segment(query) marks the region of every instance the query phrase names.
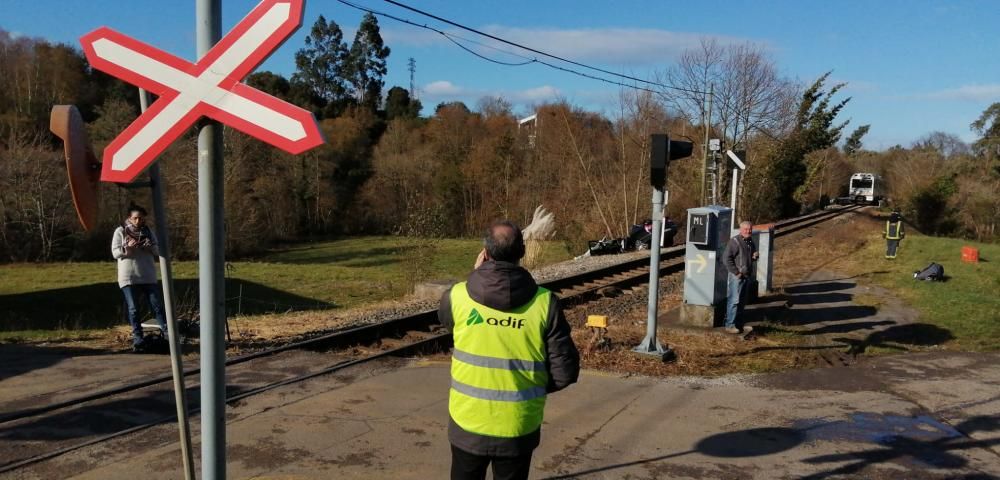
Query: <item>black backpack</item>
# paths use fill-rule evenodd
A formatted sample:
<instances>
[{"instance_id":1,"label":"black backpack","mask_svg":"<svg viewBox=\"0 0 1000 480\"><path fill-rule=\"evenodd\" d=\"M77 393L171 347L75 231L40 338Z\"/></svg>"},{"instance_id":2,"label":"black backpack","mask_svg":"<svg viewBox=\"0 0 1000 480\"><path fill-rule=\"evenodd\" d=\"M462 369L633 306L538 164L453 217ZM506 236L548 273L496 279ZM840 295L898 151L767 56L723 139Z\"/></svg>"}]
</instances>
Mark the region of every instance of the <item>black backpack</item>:
<instances>
[{"instance_id":1,"label":"black backpack","mask_svg":"<svg viewBox=\"0 0 1000 480\"><path fill-rule=\"evenodd\" d=\"M931 281L942 281L944 278L944 269L942 265L933 262L923 269L914 272L914 278L918 280Z\"/></svg>"}]
</instances>

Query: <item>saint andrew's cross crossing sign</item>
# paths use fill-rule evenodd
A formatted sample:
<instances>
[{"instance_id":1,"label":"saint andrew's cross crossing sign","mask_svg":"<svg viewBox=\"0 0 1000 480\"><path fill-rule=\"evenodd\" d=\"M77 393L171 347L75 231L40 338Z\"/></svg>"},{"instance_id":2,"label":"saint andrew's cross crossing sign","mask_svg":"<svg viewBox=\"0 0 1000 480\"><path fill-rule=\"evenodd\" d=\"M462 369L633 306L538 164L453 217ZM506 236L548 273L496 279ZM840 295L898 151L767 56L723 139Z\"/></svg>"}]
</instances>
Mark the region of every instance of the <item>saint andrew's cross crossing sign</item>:
<instances>
[{"instance_id":1,"label":"saint andrew's cross crossing sign","mask_svg":"<svg viewBox=\"0 0 1000 480\"><path fill-rule=\"evenodd\" d=\"M204 115L294 154L316 147L324 142L314 117L310 112L239 82L261 63L300 26L304 0L264 0L196 63L189 62L104 26L80 38L86 57L93 67L160 96L153 104L107 146L103 155L102 181L130 182L152 163L168 146Z\"/></svg>"}]
</instances>

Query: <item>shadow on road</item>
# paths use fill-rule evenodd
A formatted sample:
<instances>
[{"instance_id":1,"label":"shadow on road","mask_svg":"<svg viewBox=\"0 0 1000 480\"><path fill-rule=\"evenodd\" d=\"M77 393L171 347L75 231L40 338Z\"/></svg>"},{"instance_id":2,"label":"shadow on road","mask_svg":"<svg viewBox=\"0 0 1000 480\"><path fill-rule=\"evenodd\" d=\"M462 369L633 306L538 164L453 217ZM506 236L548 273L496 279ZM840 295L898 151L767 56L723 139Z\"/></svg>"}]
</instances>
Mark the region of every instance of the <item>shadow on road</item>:
<instances>
[{"instance_id":1,"label":"shadow on road","mask_svg":"<svg viewBox=\"0 0 1000 480\"><path fill-rule=\"evenodd\" d=\"M935 325L922 323L913 323L893 326L870 334L861 340L844 337L835 338L834 340L849 345L847 353L854 355L863 354L869 347L893 347L889 344L896 344L916 346L926 346L939 345L955 338L953 334L948 330Z\"/></svg>"},{"instance_id":2,"label":"shadow on road","mask_svg":"<svg viewBox=\"0 0 1000 480\"><path fill-rule=\"evenodd\" d=\"M851 452L816 456L805 459L805 463L821 465L822 464L852 462L829 470L814 473L802 479L817 480L855 474L870 466L891 462L904 464L914 468L958 469L968 465L968 460L953 452L979 448L989 448L1000 445L1000 439L978 440L970 439L968 435L975 432L990 432L1000 430L1000 416L976 416L957 424L954 428L948 427L938 435L928 432L925 426L924 433L897 435L890 431L875 440L879 447ZM997 478L989 475L971 474L963 476L950 478L958 478L967 480Z\"/></svg>"},{"instance_id":3,"label":"shadow on road","mask_svg":"<svg viewBox=\"0 0 1000 480\"><path fill-rule=\"evenodd\" d=\"M549 480L577 478L581 476L670 459L693 453L699 453L715 457L726 458L741 458L768 455L792 449L796 447L806 439L805 430L779 427L764 427L716 434L705 438L698 442L694 449L652 458L614 464L602 467L554 476L544 477Z\"/></svg>"},{"instance_id":4,"label":"shadow on road","mask_svg":"<svg viewBox=\"0 0 1000 480\"><path fill-rule=\"evenodd\" d=\"M850 441L856 444L875 443L877 447L852 452L821 455L805 458L802 463L814 465L853 462L833 469L816 472L800 478L818 480L834 477L849 478L867 468L892 462L894 470L901 465L914 473L929 467L950 470L962 468L968 465L968 459L953 452L970 449L989 448L1000 444L1000 439L974 440L968 437L969 433L1000 431L1000 416L979 416L968 419L953 427L926 416L888 415L869 413L855 413L847 420L831 421L827 420L801 421L794 427L765 427L715 434L700 440L693 449L655 457L611 464L586 470L545 477L549 480L577 478L634 466L655 463L695 453L718 458L747 458L774 454L794 449L805 443L828 441ZM960 474L949 478L968 480L993 479L997 477L979 474Z\"/></svg>"}]
</instances>

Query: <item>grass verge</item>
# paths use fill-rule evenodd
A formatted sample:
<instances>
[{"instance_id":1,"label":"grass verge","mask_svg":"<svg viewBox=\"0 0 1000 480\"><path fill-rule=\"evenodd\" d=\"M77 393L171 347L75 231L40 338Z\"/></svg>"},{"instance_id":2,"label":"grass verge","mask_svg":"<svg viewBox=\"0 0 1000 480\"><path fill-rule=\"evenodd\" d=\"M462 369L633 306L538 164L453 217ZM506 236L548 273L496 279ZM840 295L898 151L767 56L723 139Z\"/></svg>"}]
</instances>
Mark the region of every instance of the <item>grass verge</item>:
<instances>
[{"instance_id":1,"label":"grass verge","mask_svg":"<svg viewBox=\"0 0 1000 480\"><path fill-rule=\"evenodd\" d=\"M884 259L885 242L875 237L855 255L841 259L837 268L851 275L858 275L879 286L889 289L906 303L920 312L921 322L935 325L949 331L953 339L946 344L948 348L976 351L1000 351L1000 275L1000 245L979 243L956 239L910 234L903 240L896 260ZM933 261L944 266L947 282L916 281L912 272L924 268ZM980 263L965 263L960 260L962 246L979 248Z\"/></svg>"},{"instance_id":2,"label":"grass verge","mask_svg":"<svg viewBox=\"0 0 1000 480\"><path fill-rule=\"evenodd\" d=\"M254 260L228 262L226 266L226 308L229 315L251 316L294 311L344 309L402 297L410 293L416 283L434 279L459 278L469 273L482 244L476 239L428 239L401 237L356 237L323 242L291 245L276 249ZM114 261L105 262L2 265L0 272L0 341L47 341L96 335L109 328L125 324ZM198 286L196 261L180 261L173 264L178 318L189 318L197 311ZM572 258L563 242L545 242L539 263L545 264Z\"/></svg>"}]
</instances>

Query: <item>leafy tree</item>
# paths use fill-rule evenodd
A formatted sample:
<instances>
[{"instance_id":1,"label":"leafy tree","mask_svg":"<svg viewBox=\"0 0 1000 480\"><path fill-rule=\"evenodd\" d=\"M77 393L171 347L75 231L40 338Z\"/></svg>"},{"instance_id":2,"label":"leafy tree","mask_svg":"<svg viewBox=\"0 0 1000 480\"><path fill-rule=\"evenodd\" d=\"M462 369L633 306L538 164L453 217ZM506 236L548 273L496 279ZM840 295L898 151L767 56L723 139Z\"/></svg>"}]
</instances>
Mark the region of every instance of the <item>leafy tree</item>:
<instances>
[{"instance_id":1,"label":"leafy tree","mask_svg":"<svg viewBox=\"0 0 1000 480\"><path fill-rule=\"evenodd\" d=\"M976 121L971 124L971 129L982 137L974 143L973 147L976 153L985 157L990 164L990 168L993 174L1000 176L1000 102L996 102L989 106Z\"/></svg>"},{"instance_id":2,"label":"leafy tree","mask_svg":"<svg viewBox=\"0 0 1000 480\"><path fill-rule=\"evenodd\" d=\"M384 83L383 79L387 72L386 60L390 53L390 48L385 46L379 30L377 18L372 13L367 13L362 19L347 57L346 78L352 89L355 99L359 105L367 106L374 111L377 107L381 99L381 94Z\"/></svg>"},{"instance_id":3,"label":"leafy tree","mask_svg":"<svg viewBox=\"0 0 1000 480\"><path fill-rule=\"evenodd\" d=\"M836 117L845 105L850 101L850 97L832 105L833 96L846 84L835 84L827 93L822 88L831 72L827 72L813 83L802 95L793 129L789 135L780 142L773 159L774 200L777 213L784 217L794 216L800 213L801 205L796 199L796 191L806 183L807 173L805 157L808 153L835 146L848 122L834 124Z\"/></svg>"},{"instance_id":4,"label":"leafy tree","mask_svg":"<svg viewBox=\"0 0 1000 480\"><path fill-rule=\"evenodd\" d=\"M956 135L938 131L936 131L923 136L914 143L914 149L923 149L932 150L941 154L943 157L948 158L969 153L969 146Z\"/></svg>"},{"instance_id":5,"label":"leafy tree","mask_svg":"<svg viewBox=\"0 0 1000 480\"><path fill-rule=\"evenodd\" d=\"M843 153L850 156L862 149L862 138L870 131L870 123L859 127L852 132L846 140L843 147Z\"/></svg>"},{"instance_id":6,"label":"leafy tree","mask_svg":"<svg viewBox=\"0 0 1000 480\"><path fill-rule=\"evenodd\" d=\"M305 40L305 47L295 53L296 72L292 76L292 84L300 84L308 87L312 94L325 104L337 104L343 101L346 94L345 77L348 52L346 45L343 41L343 34L336 22L326 20L324 16L320 15Z\"/></svg>"},{"instance_id":7,"label":"leafy tree","mask_svg":"<svg viewBox=\"0 0 1000 480\"><path fill-rule=\"evenodd\" d=\"M955 174L937 177L932 183L916 192L907 203L907 212L922 232L929 234L947 234L953 232L957 226L954 216L954 210L949 204L949 200L959 191L955 179Z\"/></svg>"},{"instance_id":8,"label":"leafy tree","mask_svg":"<svg viewBox=\"0 0 1000 480\"><path fill-rule=\"evenodd\" d=\"M443 110L448 109L457 109L461 111L465 114L471 113L471 111L463 102L459 101L453 101L451 102L442 102L438 104L435 108L435 115L439 115Z\"/></svg>"},{"instance_id":9,"label":"leafy tree","mask_svg":"<svg viewBox=\"0 0 1000 480\"><path fill-rule=\"evenodd\" d=\"M411 99L408 91L402 87L396 86L390 89L387 94L385 106L386 120L390 121L396 118L407 118L412 119L418 117L422 106L419 100Z\"/></svg>"},{"instance_id":10,"label":"leafy tree","mask_svg":"<svg viewBox=\"0 0 1000 480\"><path fill-rule=\"evenodd\" d=\"M286 100L291 87L289 81L279 74L268 71L254 72L245 79L247 85L269 94Z\"/></svg>"}]
</instances>

